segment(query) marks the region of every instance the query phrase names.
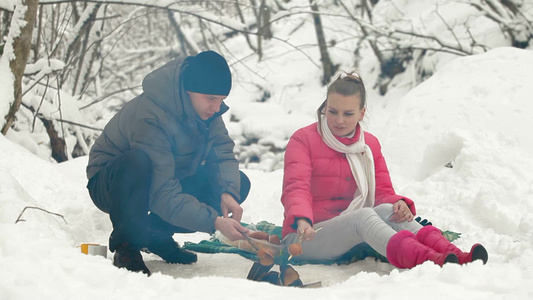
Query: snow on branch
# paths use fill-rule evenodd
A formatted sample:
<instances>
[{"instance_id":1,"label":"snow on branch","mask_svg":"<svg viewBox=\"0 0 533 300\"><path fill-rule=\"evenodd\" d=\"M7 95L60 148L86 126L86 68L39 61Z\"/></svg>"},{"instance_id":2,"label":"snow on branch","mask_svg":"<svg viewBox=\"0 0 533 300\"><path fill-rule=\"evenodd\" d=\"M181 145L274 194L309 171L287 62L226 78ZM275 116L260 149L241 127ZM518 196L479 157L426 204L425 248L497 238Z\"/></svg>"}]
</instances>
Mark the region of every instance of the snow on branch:
<instances>
[{"instance_id":1,"label":"snow on branch","mask_svg":"<svg viewBox=\"0 0 533 300\"><path fill-rule=\"evenodd\" d=\"M13 11L16 4L16 1L12 0L3 0L1 1L0 2L0 9L6 10L11 12Z\"/></svg>"},{"instance_id":2,"label":"snow on branch","mask_svg":"<svg viewBox=\"0 0 533 300\"><path fill-rule=\"evenodd\" d=\"M151 8L158 8L190 15L215 24L240 32L246 31L247 26L242 23L223 16L218 16L214 14L207 12L206 9L195 5L190 6L190 2L182 2L166 0L139 1L133 0L124 1L110 0L112 1L104 0L86 0L82 2L89 3L111 4L124 5L128 5L141 6ZM40 4L53 4L69 2L72 1L42 0ZM181 5L186 4L186 7Z\"/></svg>"},{"instance_id":3,"label":"snow on branch","mask_svg":"<svg viewBox=\"0 0 533 300\"><path fill-rule=\"evenodd\" d=\"M63 61L56 59L48 59L42 58L34 63L27 63L24 74L25 76L39 74L38 77L41 77L63 69L65 65Z\"/></svg>"}]
</instances>

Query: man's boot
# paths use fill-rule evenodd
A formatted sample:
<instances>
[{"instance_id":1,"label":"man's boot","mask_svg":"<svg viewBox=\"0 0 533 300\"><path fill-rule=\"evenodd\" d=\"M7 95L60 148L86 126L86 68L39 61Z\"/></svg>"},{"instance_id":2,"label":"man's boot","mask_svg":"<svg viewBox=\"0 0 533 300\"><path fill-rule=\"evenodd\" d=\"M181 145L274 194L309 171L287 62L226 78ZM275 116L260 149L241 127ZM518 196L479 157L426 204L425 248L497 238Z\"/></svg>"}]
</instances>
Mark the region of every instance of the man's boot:
<instances>
[{"instance_id":1,"label":"man's boot","mask_svg":"<svg viewBox=\"0 0 533 300\"><path fill-rule=\"evenodd\" d=\"M148 251L157 255L164 259L166 262L176 264L174 263L183 264L191 264L197 261L197 255L193 252L183 249L176 243L172 237L168 237L164 238L151 238L149 243L147 247Z\"/></svg>"},{"instance_id":2,"label":"man's boot","mask_svg":"<svg viewBox=\"0 0 533 300\"><path fill-rule=\"evenodd\" d=\"M417 265L424 263L426 261L431 261L440 266L446 263L458 263L458 259L456 255L451 252L446 254L439 253L419 242L416 237L412 232L406 230L402 230L391 237L387 245L387 260L393 265L399 268L412 268Z\"/></svg>"},{"instance_id":3,"label":"man's boot","mask_svg":"<svg viewBox=\"0 0 533 300\"><path fill-rule=\"evenodd\" d=\"M141 272L150 276L151 274L150 270L147 267L144 262L140 251L133 247L128 242L124 242L116 248L112 264L120 268L125 268L130 271L135 272Z\"/></svg>"},{"instance_id":4,"label":"man's boot","mask_svg":"<svg viewBox=\"0 0 533 300\"><path fill-rule=\"evenodd\" d=\"M445 253L452 252L458 257L460 265L471 262L475 260L482 260L484 265L488 260L488 254L486 250L482 245L477 243L473 245L470 252L465 252L461 251L458 247L453 244L445 237L444 237L439 229L433 226L425 226L421 229L420 229L416 235L417 239L422 243L440 253Z\"/></svg>"}]
</instances>

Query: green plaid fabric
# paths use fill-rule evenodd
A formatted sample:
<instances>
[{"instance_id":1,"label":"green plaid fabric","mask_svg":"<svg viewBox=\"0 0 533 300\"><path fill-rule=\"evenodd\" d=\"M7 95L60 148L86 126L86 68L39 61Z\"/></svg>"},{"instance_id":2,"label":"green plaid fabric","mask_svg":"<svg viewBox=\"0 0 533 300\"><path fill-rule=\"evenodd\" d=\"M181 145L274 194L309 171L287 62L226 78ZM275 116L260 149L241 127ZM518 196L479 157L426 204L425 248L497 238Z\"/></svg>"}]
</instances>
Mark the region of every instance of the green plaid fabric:
<instances>
[{"instance_id":1,"label":"green plaid fabric","mask_svg":"<svg viewBox=\"0 0 533 300\"><path fill-rule=\"evenodd\" d=\"M307 264L324 264L328 265L335 264L349 264L369 257L373 257L382 261L387 262L386 258L378 253L367 244L365 242L354 247L342 257L336 260L318 261L300 261L296 262L292 261L289 263L298 265ZM235 253L254 261L258 261L257 255L240 249L236 247L230 246L222 243L213 236L208 240L204 240L199 243L185 242L183 248L189 250L204 253ZM270 235L277 235L281 238L281 227L266 221L262 221L256 224L252 224L240 223L245 227L255 230L259 230L267 233ZM450 241L453 241L460 237L460 233L449 231L442 231L443 235ZM280 265L288 263L288 253L284 252L280 257L277 257L275 263Z\"/></svg>"},{"instance_id":2,"label":"green plaid fabric","mask_svg":"<svg viewBox=\"0 0 533 300\"><path fill-rule=\"evenodd\" d=\"M221 243L213 234L209 240L204 240L198 243L185 242L183 248L185 249L203 253L235 253L254 261L258 261L257 255L253 253L239 249L239 248ZM241 222L243 226L250 229L262 231L267 233L270 235L277 235L281 238L281 227L274 224L264 221L262 221L256 224L249 224Z\"/></svg>"}]
</instances>

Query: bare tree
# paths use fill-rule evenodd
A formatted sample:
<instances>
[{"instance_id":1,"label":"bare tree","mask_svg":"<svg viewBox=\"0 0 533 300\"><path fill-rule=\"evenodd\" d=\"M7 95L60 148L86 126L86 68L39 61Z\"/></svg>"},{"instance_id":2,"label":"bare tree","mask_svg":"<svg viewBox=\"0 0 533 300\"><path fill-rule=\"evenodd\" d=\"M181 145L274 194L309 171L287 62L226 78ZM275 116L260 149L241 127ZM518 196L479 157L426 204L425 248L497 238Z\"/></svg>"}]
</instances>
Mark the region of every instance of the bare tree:
<instances>
[{"instance_id":1,"label":"bare tree","mask_svg":"<svg viewBox=\"0 0 533 300\"><path fill-rule=\"evenodd\" d=\"M323 70L322 84L327 84L338 69L338 65L334 65L329 55L326 39L322 25L322 22L318 6L315 0L309 0L311 9L313 13L312 15L316 34L318 42L318 46L320 53Z\"/></svg>"},{"instance_id":2,"label":"bare tree","mask_svg":"<svg viewBox=\"0 0 533 300\"><path fill-rule=\"evenodd\" d=\"M14 77L14 90L13 101L10 105L9 113L5 118L1 131L5 135L14 121L16 113L19 109L22 99L22 88L21 83L28 58L31 46L32 33L38 5L38 0L23 0L21 4L17 5L11 21L11 26L8 35L13 41L12 45L14 57L10 61L10 68ZM1 58L5 58L4 54Z\"/></svg>"},{"instance_id":3,"label":"bare tree","mask_svg":"<svg viewBox=\"0 0 533 300\"><path fill-rule=\"evenodd\" d=\"M22 40L11 44L19 51L31 51L31 58L17 54L31 70L24 74L12 66L13 73L22 87L21 96L14 96L23 106L19 108L14 100L6 128L40 130L49 134L53 158L59 161L87 153L90 145L99 134L103 111L113 111L140 92L141 76L177 56L194 54L204 49L214 49L230 55L226 40L242 34L252 54L260 60L273 59L264 55L264 47L270 43L281 43L309 58L309 62L322 70L322 82L326 84L339 67L331 61L330 52L336 41L328 41L326 37L336 28L325 28L339 17L354 23L352 39L359 45L367 42L380 64L380 75L375 86L384 95L395 77L409 69L415 69L421 82L434 72L423 63L427 56L443 53L459 56L483 52L491 48L480 43L467 21L463 23L451 22L435 8L432 16L439 21L440 30L432 30L401 16L396 19L375 11L376 0L331 0L320 4L312 0L303 6L296 2L272 0L194 1L176 1L161 7L157 1L144 3L126 0L86 0L82 1L42 0L38 8L37 19L25 28L34 28L35 39ZM531 42L532 18L524 10L520 1L504 0L462 1L479 17L488 18L501 26L503 35L508 36L512 46L525 47ZM317 42L311 45L293 45L291 39L277 33L276 23L286 19L298 19L298 29L309 17L313 20ZM5 41L10 36L8 22L11 18L21 20L21 13L3 11L1 32ZM321 65L317 63L302 50L313 46L320 54ZM27 0L26 3L37 6L37 0ZM357 49L353 49L355 64L357 64ZM383 0L378 5L390 2Z\"/></svg>"},{"instance_id":4,"label":"bare tree","mask_svg":"<svg viewBox=\"0 0 533 300\"><path fill-rule=\"evenodd\" d=\"M481 13L501 26L502 30L510 36L513 45L511 46L524 49L528 47L530 42L533 38L533 16L526 15L522 10L520 5L510 0L487 0L483 1L470 1L469 3L481 12Z\"/></svg>"},{"instance_id":5,"label":"bare tree","mask_svg":"<svg viewBox=\"0 0 533 300\"><path fill-rule=\"evenodd\" d=\"M511 36L512 46L522 47L531 40L531 23L528 18L517 6L506 0L467 1L463 3L466 9L470 5L477 8L480 12L479 16L468 15L462 23L455 20L449 21L447 17L442 15L437 4L432 12L425 12L433 17L431 21L433 26L437 26L439 30L426 26L423 21L401 17L396 19L382 19L378 26L375 21L373 11L374 7L370 1L363 0L355 7L348 7L343 0L337 0L348 17L356 23L359 28L358 32L354 33L361 42L368 42L380 65L380 74L375 86L383 94L387 93L389 86L397 74L402 74L409 66L413 66L417 72L418 83L431 76L433 71L427 68L423 63L425 58L439 53L457 56L466 56L487 51L491 48L481 42L480 36L473 33L468 17L474 19L474 17L484 16L500 24L502 31L502 36ZM401 8L397 8L401 16ZM519 42L518 37L522 38Z\"/></svg>"}]
</instances>

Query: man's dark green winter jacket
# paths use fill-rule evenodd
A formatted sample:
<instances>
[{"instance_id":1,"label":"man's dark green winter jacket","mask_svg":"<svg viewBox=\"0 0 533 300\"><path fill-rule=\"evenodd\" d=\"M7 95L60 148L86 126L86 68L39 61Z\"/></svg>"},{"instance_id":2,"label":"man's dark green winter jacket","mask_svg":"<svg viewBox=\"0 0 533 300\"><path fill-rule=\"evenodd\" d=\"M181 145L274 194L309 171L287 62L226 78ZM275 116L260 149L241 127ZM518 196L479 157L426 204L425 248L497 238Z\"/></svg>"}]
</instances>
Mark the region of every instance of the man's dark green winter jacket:
<instances>
[{"instance_id":1,"label":"man's dark green winter jacket","mask_svg":"<svg viewBox=\"0 0 533 300\"><path fill-rule=\"evenodd\" d=\"M125 104L121 110L111 119L91 149L87 169L87 178L91 178L105 167L106 163L118 155L132 149L143 149L151 159L153 169L149 205L149 210L155 213L168 223L190 230L213 233L215 220L218 215L216 210L200 202L191 195L182 193L180 179L193 175L201 164L205 164L209 172L217 196L225 192L232 194L235 199L239 201L240 178L237 161L233 152L234 144L228 133L221 116L229 108L223 103L218 114L206 121L201 120L197 115L182 84L182 74L188 63L188 59L181 58L170 62L147 75L142 82L143 93Z\"/></svg>"}]
</instances>

